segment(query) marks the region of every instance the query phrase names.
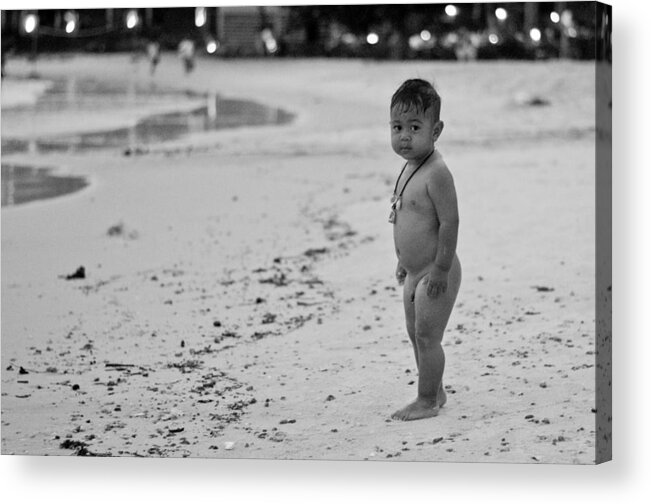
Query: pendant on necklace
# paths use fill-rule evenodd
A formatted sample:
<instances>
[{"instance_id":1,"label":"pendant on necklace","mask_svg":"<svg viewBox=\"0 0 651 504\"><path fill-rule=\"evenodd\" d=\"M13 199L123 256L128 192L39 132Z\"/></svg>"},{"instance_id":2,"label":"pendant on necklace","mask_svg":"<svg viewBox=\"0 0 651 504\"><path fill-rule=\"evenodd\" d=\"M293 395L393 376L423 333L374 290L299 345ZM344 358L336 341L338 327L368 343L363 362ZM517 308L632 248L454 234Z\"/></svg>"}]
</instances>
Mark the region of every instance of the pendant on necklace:
<instances>
[{"instance_id":1,"label":"pendant on necklace","mask_svg":"<svg viewBox=\"0 0 651 504\"><path fill-rule=\"evenodd\" d=\"M401 198L398 196L394 194L391 199L391 211L389 217L389 223L394 224L396 223L397 210L399 210L401 206Z\"/></svg>"}]
</instances>

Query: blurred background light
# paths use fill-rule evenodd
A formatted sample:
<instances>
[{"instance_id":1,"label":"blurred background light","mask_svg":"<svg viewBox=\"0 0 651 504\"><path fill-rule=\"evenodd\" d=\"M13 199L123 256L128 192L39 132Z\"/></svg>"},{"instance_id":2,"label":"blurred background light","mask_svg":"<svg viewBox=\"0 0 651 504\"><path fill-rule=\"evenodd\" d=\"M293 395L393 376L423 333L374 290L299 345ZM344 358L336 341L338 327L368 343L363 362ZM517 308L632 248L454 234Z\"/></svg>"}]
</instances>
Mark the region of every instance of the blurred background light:
<instances>
[{"instance_id":1,"label":"blurred background light","mask_svg":"<svg viewBox=\"0 0 651 504\"><path fill-rule=\"evenodd\" d=\"M216 51L218 47L218 43L214 40L209 40L206 46L206 51L210 54L214 54Z\"/></svg>"},{"instance_id":2,"label":"blurred background light","mask_svg":"<svg viewBox=\"0 0 651 504\"><path fill-rule=\"evenodd\" d=\"M139 21L139 16L136 10L131 10L127 12L126 21L126 26L128 29L132 29L136 27L138 25Z\"/></svg>"},{"instance_id":3,"label":"blurred background light","mask_svg":"<svg viewBox=\"0 0 651 504\"><path fill-rule=\"evenodd\" d=\"M268 52L272 54L277 52L278 48L277 43L275 39L271 39L265 42L265 46Z\"/></svg>"},{"instance_id":4,"label":"blurred background light","mask_svg":"<svg viewBox=\"0 0 651 504\"><path fill-rule=\"evenodd\" d=\"M38 16L34 14L27 14L24 19L24 29L25 33L29 34L33 33L36 29L39 23Z\"/></svg>"},{"instance_id":5,"label":"blurred background light","mask_svg":"<svg viewBox=\"0 0 651 504\"><path fill-rule=\"evenodd\" d=\"M450 17L454 17L458 14L458 10L456 6L451 4L448 4L445 8L445 13Z\"/></svg>"},{"instance_id":6,"label":"blurred background light","mask_svg":"<svg viewBox=\"0 0 651 504\"><path fill-rule=\"evenodd\" d=\"M195 10L195 26L200 27L204 26L206 22L207 18L206 9L205 7L197 7Z\"/></svg>"},{"instance_id":7,"label":"blurred background light","mask_svg":"<svg viewBox=\"0 0 651 504\"><path fill-rule=\"evenodd\" d=\"M397 15L378 21L387 12L383 9L363 20L357 18L369 9L350 7L352 15L342 8L310 8L305 11L290 7L265 12L253 9L247 13L245 35L239 25L239 11L224 14L209 7L192 7L188 9L144 9L140 8L108 9L103 12L86 12L71 8L57 10L54 15L34 10L15 11L3 27L3 38L13 30L18 36L15 41L18 52L28 52L35 38L43 36L64 38L55 45L63 50L82 50L99 45L112 52L127 46L135 48L162 31L167 33L160 45L169 50L191 31L203 52L214 47L210 40L219 40L215 53L257 55L322 55L391 58L466 58L464 48L470 48L470 57L480 59L498 57L523 59L557 57L589 59L595 50L591 34L595 32L589 8L582 3L556 2L527 9L518 4L496 3L470 10L461 4L441 3L438 11L395 10ZM314 34L315 40L308 39L306 27L315 18L323 29ZM127 36L126 45L119 42L112 32Z\"/></svg>"},{"instance_id":8,"label":"blurred background light","mask_svg":"<svg viewBox=\"0 0 651 504\"><path fill-rule=\"evenodd\" d=\"M67 34L71 34L77 30L78 26L78 18L77 14L71 11L67 11L64 15L65 26L65 30Z\"/></svg>"},{"instance_id":9,"label":"blurred background light","mask_svg":"<svg viewBox=\"0 0 651 504\"><path fill-rule=\"evenodd\" d=\"M459 35L455 32L449 32L443 40L442 43L444 47L449 48L453 48L459 41Z\"/></svg>"},{"instance_id":10,"label":"blurred background light","mask_svg":"<svg viewBox=\"0 0 651 504\"><path fill-rule=\"evenodd\" d=\"M572 25L573 23L573 17L572 12L568 10L564 10L561 14L560 17L560 21L563 26L568 27Z\"/></svg>"},{"instance_id":11,"label":"blurred background light","mask_svg":"<svg viewBox=\"0 0 651 504\"><path fill-rule=\"evenodd\" d=\"M420 33L414 34L408 39L408 44L411 50L416 51L422 51L426 50L431 49L435 46L436 40L433 34L428 30L422 30ZM446 36L455 35L457 34L449 34Z\"/></svg>"},{"instance_id":12,"label":"blurred background light","mask_svg":"<svg viewBox=\"0 0 651 504\"><path fill-rule=\"evenodd\" d=\"M266 28L262 30L261 37L263 41L265 48L268 53L272 54L276 53L278 49L278 45L272 32L270 28Z\"/></svg>"},{"instance_id":13,"label":"blurred background light","mask_svg":"<svg viewBox=\"0 0 651 504\"><path fill-rule=\"evenodd\" d=\"M539 42L541 39L541 33L539 29L537 28L532 28L529 33L531 39L535 42Z\"/></svg>"},{"instance_id":14,"label":"blurred background light","mask_svg":"<svg viewBox=\"0 0 651 504\"><path fill-rule=\"evenodd\" d=\"M341 38L342 42L345 44L351 45L356 43L357 42L357 38L351 33L345 33Z\"/></svg>"}]
</instances>

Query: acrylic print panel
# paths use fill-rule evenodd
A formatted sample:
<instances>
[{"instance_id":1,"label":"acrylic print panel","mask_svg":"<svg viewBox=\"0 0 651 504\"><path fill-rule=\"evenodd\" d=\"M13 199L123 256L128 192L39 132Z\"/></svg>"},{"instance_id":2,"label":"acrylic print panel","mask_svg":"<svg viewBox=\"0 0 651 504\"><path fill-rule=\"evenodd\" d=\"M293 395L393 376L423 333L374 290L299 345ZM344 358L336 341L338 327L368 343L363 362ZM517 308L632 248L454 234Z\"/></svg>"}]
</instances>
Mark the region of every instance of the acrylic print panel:
<instances>
[{"instance_id":1,"label":"acrylic print panel","mask_svg":"<svg viewBox=\"0 0 651 504\"><path fill-rule=\"evenodd\" d=\"M592 464L610 459L610 154L610 8L593 2L545 3L183 8L111 8L84 10L3 11L2 176L2 454ZM403 82L414 77L433 82L442 100L435 155L415 173L434 136L413 140L437 124L428 111L406 107L422 122L418 129L401 114L390 129L390 97ZM461 270L460 287L442 338L444 373L437 342ZM386 222L395 183L403 194L394 225ZM424 274L432 285L449 284L439 299L427 295ZM398 282L396 249L407 275L404 289ZM415 352L405 326L416 326ZM403 411L420 393L423 401Z\"/></svg>"}]
</instances>

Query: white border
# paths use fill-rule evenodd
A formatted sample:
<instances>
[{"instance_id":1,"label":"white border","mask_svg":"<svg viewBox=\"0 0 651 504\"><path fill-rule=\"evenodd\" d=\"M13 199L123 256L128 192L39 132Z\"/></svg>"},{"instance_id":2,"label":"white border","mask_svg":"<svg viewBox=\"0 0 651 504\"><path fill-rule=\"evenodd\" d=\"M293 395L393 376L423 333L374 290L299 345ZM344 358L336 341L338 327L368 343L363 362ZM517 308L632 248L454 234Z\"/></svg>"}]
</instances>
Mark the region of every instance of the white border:
<instances>
[{"instance_id":1,"label":"white border","mask_svg":"<svg viewBox=\"0 0 651 504\"><path fill-rule=\"evenodd\" d=\"M386 502L412 503L417 499L424 502L501 503L649 502L651 496L650 431L651 409L649 405L651 334L648 315L651 255L649 229L651 178L649 167L650 99L649 65L651 46L648 37L651 19L649 3L632 0L613 0L614 82L613 230L614 320L614 462L599 466L490 465L482 464L286 462L266 461L103 459L72 457L30 457L4 456L0 458L0 487L4 502L20 503L92 502L96 503L273 502L291 503ZM53 7L64 2L6 0L2 8ZM66 7L128 6L135 2L65 1ZM307 1L220 1L216 4L286 5L315 3ZM189 6L197 4L187 0L141 1L138 6ZM361 0L354 3L379 3Z\"/></svg>"}]
</instances>

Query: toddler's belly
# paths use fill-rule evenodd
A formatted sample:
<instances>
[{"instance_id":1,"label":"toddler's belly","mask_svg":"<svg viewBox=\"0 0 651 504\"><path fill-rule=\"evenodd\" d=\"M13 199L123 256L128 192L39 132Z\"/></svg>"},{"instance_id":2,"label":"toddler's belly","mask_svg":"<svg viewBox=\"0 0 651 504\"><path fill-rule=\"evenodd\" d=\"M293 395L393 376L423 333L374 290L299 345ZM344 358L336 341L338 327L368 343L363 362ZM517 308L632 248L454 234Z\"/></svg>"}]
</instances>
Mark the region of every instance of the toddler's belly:
<instances>
[{"instance_id":1,"label":"toddler's belly","mask_svg":"<svg viewBox=\"0 0 651 504\"><path fill-rule=\"evenodd\" d=\"M421 272L433 263L436 257L438 238L436 231L432 230L430 226L422 226L414 225L394 226L394 241L397 255L401 265L412 275L417 274Z\"/></svg>"}]
</instances>

